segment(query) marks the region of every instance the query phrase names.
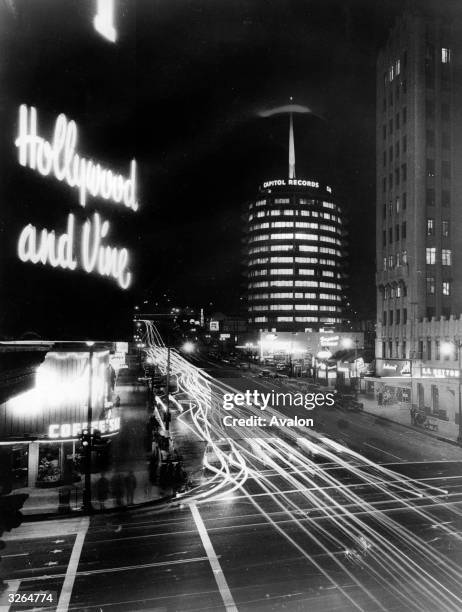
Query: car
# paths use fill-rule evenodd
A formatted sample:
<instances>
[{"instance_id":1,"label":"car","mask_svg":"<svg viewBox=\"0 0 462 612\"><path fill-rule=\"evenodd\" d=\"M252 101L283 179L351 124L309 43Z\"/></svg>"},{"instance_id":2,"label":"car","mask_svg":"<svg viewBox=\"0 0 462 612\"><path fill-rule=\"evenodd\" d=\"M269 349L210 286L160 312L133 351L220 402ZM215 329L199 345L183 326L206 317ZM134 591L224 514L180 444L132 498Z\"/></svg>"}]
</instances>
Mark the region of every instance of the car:
<instances>
[{"instance_id":1,"label":"car","mask_svg":"<svg viewBox=\"0 0 462 612\"><path fill-rule=\"evenodd\" d=\"M259 372L258 375L259 378L270 378L275 375L270 370L264 369Z\"/></svg>"},{"instance_id":2,"label":"car","mask_svg":"<svg viewBox=\"0 0 462 612\"><path fill-rule=\"evenodd\" d=\"M281 371L287 370L288 368L287 364L285 363L280 363L276 364L276 370Z\"/></svg>"}]
</instances>

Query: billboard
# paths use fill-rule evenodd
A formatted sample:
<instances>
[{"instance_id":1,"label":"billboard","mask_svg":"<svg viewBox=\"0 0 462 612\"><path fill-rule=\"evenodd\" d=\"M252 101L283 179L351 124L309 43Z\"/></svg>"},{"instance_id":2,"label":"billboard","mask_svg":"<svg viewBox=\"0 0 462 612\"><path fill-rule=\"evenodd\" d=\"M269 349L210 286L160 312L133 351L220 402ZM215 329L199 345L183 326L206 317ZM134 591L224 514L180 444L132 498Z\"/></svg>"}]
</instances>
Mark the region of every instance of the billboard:
<instances>
[{"instance_id":1,"label":"billboard","mask_svg":"<svg viewBox=\"0 0 462 612\"><path fill-rule=\"evenodd\" d=\"M94 26L95 2L64 2L17 3L14 12L3 9L0 37L0 56L9 58L1 70L0 196L2 201L0 256L0 339L103 340L129 339L131 331L132 292L136 285L136 255L133 245L139 206L139 175L136 159L134 131L135 102L134 81L135 52L126 41L135 36L134 10L126 10L117 27L126 44L109 43ZM100 14L100 29L107 28L107 16Z\"/></svg>"}]
</instances>

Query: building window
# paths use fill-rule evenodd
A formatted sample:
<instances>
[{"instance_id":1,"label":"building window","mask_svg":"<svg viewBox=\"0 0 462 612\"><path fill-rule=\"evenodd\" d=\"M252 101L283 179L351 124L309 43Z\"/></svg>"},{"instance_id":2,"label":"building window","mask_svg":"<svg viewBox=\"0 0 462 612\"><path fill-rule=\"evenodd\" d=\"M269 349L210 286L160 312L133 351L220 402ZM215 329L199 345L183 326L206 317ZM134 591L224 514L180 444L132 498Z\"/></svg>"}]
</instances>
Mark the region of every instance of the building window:
<instances>
[{"instance_id":1,"label":"building window","mask_svg":"<svg viewBox=\"0 0 462 612\"><path fill-rule=\"evenodd\" d=\"M384 202L383 206L382 215L384 220L386 217L386 205Z\"/></svg>"},{"instance_id":2,"label":"building window","mask_svg":"<svg viewBox=\"0 0 462 612\"><path fill-rule=\"evenodd\" d=\"M383 311L383 325L387 326L387 311Z\"/></svg>"},{"instance_id":3,"label":"building window","mask_svg":"<svg viewBox=\"0 0 462 612\"><path fill-rule=\"evenodd\" d=\"M402 195L402 198L403 210L406 210L407 206L407 194L405 191Z\"/></svg>"},{"instance_id":4,"label":"building window","mask_svg":"<svg viewBox=\"0 0 462 612\"><path fill-rule=\"evenodd\" d=\"M432 218L427 218L427 236L433 236L435 232L435 220Z\"/></svg>"},{"instance_id":5,"label":"building window","mask_svg":"<svg viewBox=\"0 0 462 612\"><path fill-rule=\"evenodd\" d=\"M396 168L395 171L395 184L398 185L399 185L400 179L400 173L399 168Z\"/></svg>"},{"instance_id":6,"label":"building window","mask_svg":"<svg viewBox=\"0 0 462 612\"><path fill-rule=\"evenodd\" d=\"M436 263L436 248L434 247L427 247L426 250L426 264L430 265Z\"/></svg>"},{"instance_id":7,"label":"building window","mask_svg":"<svg viewBox=\"0 0 462 612\"><path fill-rule=\"evenodd\" d=\"M402 262L404 265L407 264L407 250L403 250L402 253Z\"/></svg>"},{"instance_id":8,"label":"building window","mask_svg":"<svg viewBox=\"0 0 462 612\"><path fill-rule=\"evenodd\" d=\"M387 257L384 257L383 260L383 270L386 271L387 269Z\"/></svg>"},{"instance_id":9,"label":"building window","mask_svg":"<svg viewBox=\"0 0 462 612\"><path fill-rule=\"evenodd\" d=\"M402 345L402 358L405 359L406 357L406 342L407 341L403 340Z\"/></svg>"},{"instance_id":10,"label":"building window","mask_svg":"<svg viewBox=\"0 0 462 612\"><path fill-rule=\"evenodd\" d=\"M383 188L383 192L385 193L387 189L386 177L384 177L382 183Z\"/></svg>"},{"instance_id":11,"label":"building window","mask_svg":"<svg viewBox=\"0 0 462 612\"><path fill-rule=\"evenodd\" d=\"M426 277L426 291L427 295L434 295L435 293L435 278L433 277Z\"/></svg>"},{"instance_id":12,"label":"building window","mask_svg":"<svg viewBox=\"0 0 462 612\"><path fill-rule=\"evenodd\" d=\"M428 147L434 147L435 145L435 134L434 130L427 129L426 132L426 143Z\"/></svg>"},{"instance_id":13,"label":"building window","mask_svg":"<svg viewBox=\"0 0 462 612\"><path fill-rule=\"evenodd\" d=\"M386 245L386 230L383 230L383 247L387 246Z\"/></svg>"},{"instance_id":14,"label":"building window","mask_svg":"<svg viewBox=\"0 0 462 612\"><path fill-rule=\"evenodd\" d=\"M450 119L450 109L449 104L442 104L441 107L441 116L442 120L447 121L451 120Z\"/></svg>"},{"instance_id":15,"label":"building window","mask_svg":"<svg viewBox=\"0 0 462 612\"><path fill-rule=\"evenodd\" d=\"M402 123L405 124L406 124L407 120L407 107L404 107L402 111Z\"/></svg>"},{"instance_id":16,"label":"building window","mask_svg":"<svg viewBox=\"0 0 462 612\"><path fill-rule=\"evenodd\" d=\"M407 322L407 308L404 308L403 311L403 324L406 324Z\"/></svg>"},{"instance_id":17,"label":"building window","mask_svg":"<svg viewBox=\"0 0 462 612\"><path fill-rule=\"evenodd\" d=\"M402 163L401 168L402 181L406 181L407 179L407 165Z\"/></svg>"},{"instance_id":18,"label":"building window","mask_svg":"<svg viewBox=\"0 0 462 612\"><path fill-rule=\"evenodd\" d=\"M383 125L383 129L382 127L383 133L383 140L387 140L386 139L387 134L386 125Z\"/></svg>"},{"instance_id":19,"label":"building window","mask_svg":"<svg viewBox=\"0 0 462 612\"><path fill-rule=\"evenodd\" d=\"M443 281L442 285L442 289L443 295L448 296L452 295L451 294L451 282L449 281Z\"/></svg>"},{"instance_id":20,"label":"building window","mask_svg":"<svg viewBox=\"0 0 462 612\"><path fill-rule=\"evenodd\" d=\"M450 194L449 190L442 190L442 206L447 207L451 206L450 205Z\"/></svg>"},{"instance_id":21,"label":"building window","mask_svg":"<svg viewBox=\"0 0 462 612\"><path fill-rule=\"evenodd\" d=\"M400 319L401 311L398 309L396 312L396 324L399 325L400 323Z\"/></svg>"},{"instance_id":22,"label":"building window","mask_svg":"<svg viewBox=\"0 0 462 612\"><path fill-rule=\"evenodd\" d=\"M408 136L404 135L402 141L402 147L403 153L406 153L407 149L407 137Z\"/></svg>"},{"instance_id":23,"label":"building window","mask_svg":"<svg viewBox=\"0 0 462 612\"><path fill-rule=\"evenodd\" d=\"M290 199L288 198L276 198L274 201L275 204L286 204L290 203Z\"/></svg>"},{"instance_id":24,"label":"building window","mask_svg":"<svg viewBox=\"0 0 462 612\"><path fill-rule=\"evenodd\" d=\"M400 118L399 113L397 113L395 119L395 128L398 129L400 128Z\"/></svg>"},{"instance_id":25,"label":"building window","mask_svg":"<svg viewBox=\"0 0 462 612\"><path fill-rule=\"evenodd\" d=\"M451 173L450 162L448 161L442 161L442 174L443 178L449 178L451 177Z\"/></svg>"},{"instance_id":26,"label":"building window","mask_svg":"<svg viewBox=\"0 0 462 612\"><path fill-rule=\"evenodd\" d=\"M427 188L426 193L426 205L429 206L435 206L435 190L432 188Z\"/></svg>"},{"instance_id":27,"label":"building window","mask_svg":"<svg viewBox=\"0 0 462 612\"><path fill-rule=\"evenodd\" d=\"M449 266L451 265L452 255L452 251L449 249L442 249L442 265L445 266Z\"/></svg>"},{"instance_id":28,"label":"building window","mask_svg":"<svg viewBox=\"0 0 462 612\"><path fill-rule=\"evenodd\" d=\"M448 237L449 235L449 221L447 220L442 220L442 236L444 237Z\"/></svg>"},{"instance_id":29,"label":"building window","mask_svg":"<svg viewBox=\"0 0 462 612\"><path fill-rule=\"evenodd\" d=\"M441 341L437 340L435 342L435 358L436 360L440 360L441 356L440 351L440 342Z\"/></svg>"},{"instance_id":30,"label":"building window","mask_svg":"<svg viewBox=\"0 0 462 612\"><path fill-rule=\"evenodd\" d=\"M401 229L401 234L402 240L406 239L407 233L407 227L406 222L405 220L402 224Z\"/></svg>"},{"instance_id":31,"label":"building window","mask_svg":"<svg viewBox=\"0 0 462 612\"><path fill-rule=\"evenodd\" d=\"M444 46L441 50L441 61L443 64L447 64L450 63L451 59L451 50L448 48L444 48Z\"/></svg>"},{"instance_id":32,"label":"building window","mask_svg":"<svg viewBox=\"0 0 462 612\"><path fill-rule=\"evenodd\" d=\"M436 160L427 158L426 161L426 175L430 177L434 177L435 175L435 161Z\"/></svg>"},{"instance_id":33,"label":"building window","mask_svg":"<svg viewBox=\"0 0 462 612\"><path fill-rule=\"evenodd\" d=\"M392 325L393 325L393 310L389 310L389 324Z\"/></svg>"},{"instance_id":34,"label":"building window","mask_svg":"<svg viewBox=\"0 0 462 612\"><path fill-rule=\"evenodd\" d=\"M400 141L397 141L395 144L395 156L398 158L400 154Z\"/></svg>"},{"instance_id":35,"label":"building window","mask_svg":"<svg viewBox=\"0 0 462 612\"><path fill-rule=\"evenodd\" d=\"M433 102L429 100L426 100L425 111L427 120L428 119L434 119L435 113L435 106Z\"/></svg>"},{"instance_id":36,"label":"building window","mask_svg":"<svg viewBox=\"0 0 462 612\"><path fill-rule=\"evenodd\" d=\"M396 288L396 297L399 298L401 297L401 287L399 284Z\"/></svg>"},{"instance_id":37,"label":"building window","mask_svg":"<svg viewBox=\"0 0 462 612\"><path fill-rule=\"evenodd\" d=\"M395 240L398 241L399 241L399 236L400 232L399 229L399 225L398 223L395 227Z\"/></svg>"},{"instance_id":38,"label":"building window","mask_svg":"<svg viewBox=\"0 0 462 612\"><path fill-rule=\"evenodd\" d=\"M432 352L431 347L432 347L431 340L427 339L426 346L426 356L428 360L431 360L432 356Z\"/></svg>"},{"instance_id":39,"label":"building window","mask_svg":"<svg viewBox=\"0 0 462 612\"><path fill-rule=\"evenodd\" d=\"M389 357L392 358L393 356L393 342L390 340L388 343Z\"/></svg>"}]
</instances>

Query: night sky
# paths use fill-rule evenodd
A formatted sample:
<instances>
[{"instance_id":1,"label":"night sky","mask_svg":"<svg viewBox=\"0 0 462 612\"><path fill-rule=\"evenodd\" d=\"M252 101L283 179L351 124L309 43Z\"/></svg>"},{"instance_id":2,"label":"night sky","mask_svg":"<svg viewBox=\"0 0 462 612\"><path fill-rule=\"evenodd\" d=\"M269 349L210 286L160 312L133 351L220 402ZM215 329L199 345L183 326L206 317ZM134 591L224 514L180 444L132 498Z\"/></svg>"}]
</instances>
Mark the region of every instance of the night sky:
<instances>
[{"instance_id":1,"label":"night sky","mask_svg":"<svg viewBox=\"0 0 462 612\"><path fill-rule=\"evenodd\" d=\"M153 198L148 205L155 211L149 286L154 297L166 284L184 301L205 305L208 297L218 309L237 309L239 302L242 205L251 198L262 180L287 176L288 116L260 119L259 112L288 102L289 97L313 110L311 115L296 115L295 133L297 177L325 180L342 200L350 220L351 300L360 317L375 317L374 263L375 203L375 59L404 3L399 0L377 1L296 1L272 2L246 0L238 2L156 2L147 23L138 20L138 57L147 70L138 70L140 100L152 120L150 160L146 175ZM168 262L167 283L165 265L159 265L161 257ZM148 26L152 34L147 37L143 25Z\"/></svg>"},{"instance_id":2,"label":"night sky","mask_svg":"<svg viewBox=\"0 0 462 612\"><path fill-rule=\"evenodd\" d=\"M241 262L243 207L263 180L286 177L288 161L288 116L260 117L260 111L287 103L290 97L313 112L295 117L296 170L298 178L317 179L332 185L350 220L350 298L359 318L375 318L375 66L377 54L395 20L404 8L405 0L235 0L231 2L212 0L116 0L118 42L115 46L101 39L93 30L94 0L0 0L0 117L2 121L0 194L5 205L0 226L2 237L1 276L6 302L26 329L25 302L36 315L33 330L46 312L52 330L58 312L61 332L72 333L69 319L92 318L99 336L111 336L112 331L97 328L102 318L116 320L126 308L144 299L158 301L167 292L176 305L205 306L210 311L238 312L242 290ZM14 241L19 227L31 221L51 227L58 225L75 205L75 196L49 180L33 178L17 166L14 144L18 106L22 102L39 106L45 132L60 111L77 120L81 129L80 150L124 170L133 156L139 161L139 213L113 212L114 236L136 252L134 292L124 294L104 281L28 265L15 262ZM7 337L12 319L2 311L0 333ZM101 203L92 202L86 212L101 208Z\"/></svg>"}]
</instances>

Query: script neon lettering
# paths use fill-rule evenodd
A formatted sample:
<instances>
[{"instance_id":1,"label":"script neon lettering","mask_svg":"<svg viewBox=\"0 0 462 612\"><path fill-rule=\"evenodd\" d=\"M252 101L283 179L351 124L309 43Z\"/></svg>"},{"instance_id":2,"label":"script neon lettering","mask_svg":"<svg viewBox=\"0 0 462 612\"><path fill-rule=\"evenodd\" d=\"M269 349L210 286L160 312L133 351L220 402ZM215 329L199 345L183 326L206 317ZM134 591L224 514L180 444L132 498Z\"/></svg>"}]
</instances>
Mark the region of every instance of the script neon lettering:
<instances>
[{"instance_id":1,"label":"script neon lettering","mask_svg":"<svg viewBox=\"0 0 462 612\"><path fill-rule=\"evenodd\" d=\"M37 228L29 223L21 232L18 242L18 256L21 261L26 262L30 261L35 264L41 262L44 266L48 263L53 267L59 267L66 269L74 270L77 266L77 262L73 256L74 217L71 213L68 217L67 231L57 239L54 231L43 229L40 233L40 238L37 242Z\"/></svg>"},{"instance_id":2,"label":"script neon lettering","mask_svg":"<svg viewBox=\"0 0 462 612\"><path fill-rule=\"evenodd\" d=\"M128 252L126 248L118 249L114 247L101 245L101 240L107 236L109 229L109 222L105 221L101 224L101 219L98 213L95 213L92 220L87 220L84 225L82 235L82 264L85 271L90 273L96 270L101 276L111 276L116 279L121 288L127 289L131 282L131 273L127 270L128 262Z\"/></svg>"},{"instance_id":3,"label":"script neon lettering","mask_svg":"<svg viewBox=\"0 0 462 612\"><path fill-rule=\"evenodd\" d=\"M94 18L94 27L101 35L111 42L115 42L117 36L114 24L114 5L113 0L98 0L97 7L97 13Z\"/></svg>"},{"instance_id":4,"label":"script neon lettering","mask_svg":"<svg viewBox=\"0 0 462 612\"><path fill-rule=\"evenodd\" d=\"M33 107L22 104L19 110L19 131L15 143L18 150L19 163L23 166L36 170L43 176L51 175L59 181L64 181L72 188L78 189L80 206L85 207L88 195L102 198L123 205L136 211L139 207L136 196L136 162L132 159L128 178L76 153L77 137L77 127L75 121L68 119L63 113L56 118L52 143L37 134L37 110Z\"/></svg>"}]
</instances>

